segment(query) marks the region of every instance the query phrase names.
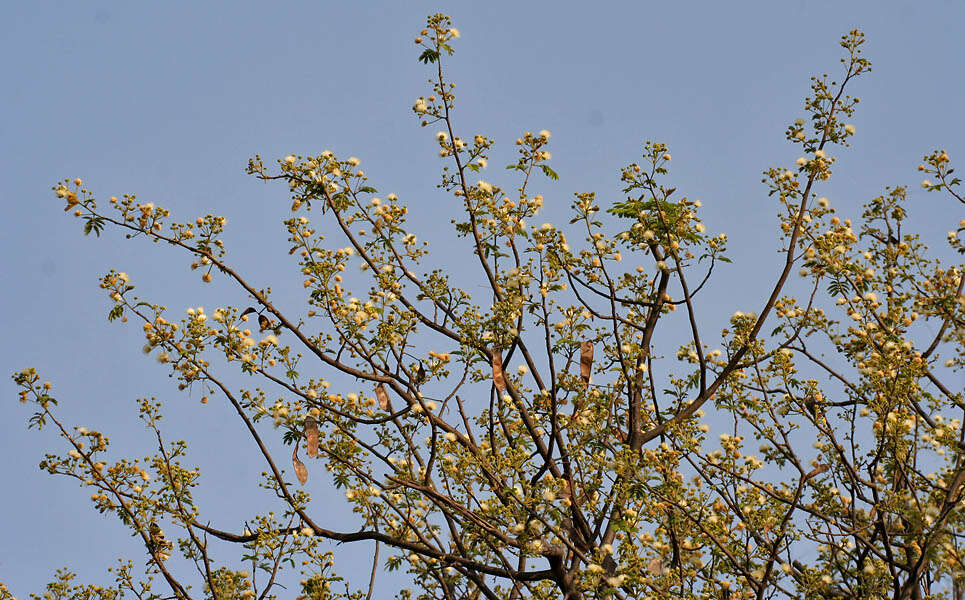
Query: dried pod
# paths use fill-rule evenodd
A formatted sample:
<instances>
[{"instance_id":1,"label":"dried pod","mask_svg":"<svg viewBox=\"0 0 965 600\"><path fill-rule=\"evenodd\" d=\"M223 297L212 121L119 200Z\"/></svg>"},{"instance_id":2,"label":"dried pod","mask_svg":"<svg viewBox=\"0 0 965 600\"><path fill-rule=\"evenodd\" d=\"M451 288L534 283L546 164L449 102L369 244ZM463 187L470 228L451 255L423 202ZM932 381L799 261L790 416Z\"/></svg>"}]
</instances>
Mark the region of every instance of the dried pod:
<instances>
[{"instance_id":1,"label":"dried pod","mask_svg":"<svg viewBox=\"0 0 965 600\"><path fill-rule=\"evenodd\" d=\"M662 560L659 558L653 558L648 562L647 566L647 570L653 575L661 575L664 571L664 566Z\"/></svg>"},{"instance_id":2,"label":"dried pod","mask_svg":"<svg viewBox=\"0 0 965 600\"><path fill-rule=\"evenodd\" d=\"M259 315L258 317L259 327L262 332L267 329L269 329L271 324L269 319L264 315Z\"/></svg>"},{"instance_id":3,"label":"dried pod","mask_svg":"<svg viewBox=\"0 0 965 600\"><path fill-rule=\"evenodd\" d=\"M317 421L314 417L310 416L305 419L304 435L307 442L307 452L309 456L313 458L318 455L319 439L319 434Z\"/></svg>"},{"instance_id":4,"label":"dried pod","mask_svg":"<svg viewBox=\"0 0 965 600\"><path fill-rule=\"evenodd\" d=\"M493 380L498 392L501 394L505 393L506 387L502 363L502 358L500 353L494 350L492 360Z\"/></svg>"},{"instance_id":5,"label":"dried pod","mask_svg":"<svg viewBox=\"0 0 965 600\"><path fill-rule=\"evenodd\" d=\"M292 457L293 466L297 477L300 483L304 485L307 482L308 474L307 468L303 462L297 457L298 449L298 445L296 444Z\"/></svg>"},{"instance_id":6,"label":"dried pod","mask_svg":"<svg viewBox=\"0 0 965 600\"><path fill-rule=\"evenodd\" d=\"M583 379L584 383L588 385L590 381L594 350L592 342L588 341L581 342L580 357L580 362L581 378Z\"/></svg>"},{"instance_id":7,"label":"dried pod","mask_svg":"<svg viewBox=\"0 0 965 600\"><path fill-rule=\"evenodd\" d=\"M389 396L383 384L379 384L375 390L379 407L382 410L391 412L391 405Z\"/></svg>"}]
</instances>

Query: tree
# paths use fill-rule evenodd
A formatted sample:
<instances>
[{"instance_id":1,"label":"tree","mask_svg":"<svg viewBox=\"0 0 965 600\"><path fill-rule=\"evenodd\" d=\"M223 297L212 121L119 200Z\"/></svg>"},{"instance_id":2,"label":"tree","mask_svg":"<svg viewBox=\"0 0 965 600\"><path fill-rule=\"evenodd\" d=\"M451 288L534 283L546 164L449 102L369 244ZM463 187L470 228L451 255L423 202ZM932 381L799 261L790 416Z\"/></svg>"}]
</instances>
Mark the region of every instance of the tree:
<instances>
[{"instance_id":1,"label":"tree","mask_svg":"<svg viewBox=\"0 0 965 600\"><path fill-rule=\"evenodd\" d=\"M427 249L406 228L407 207L392 193L381 199L354 157L289 155L270 168L256 155L247 168L257 179L287 183L292 203L285 225L308 298L304 314L285 310L229 261L221 238L226 219L213 215L176 223L167 209L126 196L101 206L79 178L53 187L88 235L110 227L185 251L205 282L225 277L246 297L240 304L173 317L159 304L137 298L129 275L111 269L99 283L113 302L107 318L141 323L147 346L180 384L231 404L267 464L263 485L278 497L279 511L252 515L247 526L223 522L193 502L200 471L181 466L188 444L164 441L160 402L142 399L139 412L158 445L147 462L121 457L108 465L106 434L59 421L51 385L29 368L13 374L23 401L36 407L29 426L53 428L67 443L67 453L47 456L40 466L89 487L96 510L115 515L144 543L148 563L142 577L129 559L116 568L113 587L72 586L73 573L60 571L46 593L54 598L239 598L272 596L289 571L301 571L299 598L372 597L372 584L342 584L323 540L372 545L373 569L406 570L419 590L398 595L431 598L964 598L961 501L965 475L960 371L965 359L965 303L961 265L945 267L906 226L906 188L889 188L868 203L859 220L842 219L818 191L855 129L847 123L859 100L844 93L852 80L870 70L858 30L841 37L844 71L839 82L814 77L805 106L810 116L787 127L786 139L802 151L795 168L769 168L762 179L779 208L783 265L757 313L734 313L716 345L698 318L701 291L726 252L726 235L710 236L698 217L700 206L663 184L672 157L664 144L646 142L642 160L620 170L626 196L602 212L593 193L576 193L569 227L531 226L544 201L533 189L539 176L554 178L547 130L520 136L512 190L478 179L495 141L481 135L463 138L452 119L454 93L442 67L459 33L444 15L433 15L415 41L435 83L412 107L423 126L433 125L444 166L440 186L463 206L454 226L478 264L482 301L433 264ZM303 486L326 471L359 517L358 528L335 528ZM924 187L965 204L947 154L937 150L923 159ZM656 332L682 327L689 337L670 361L653 343ZM356 378L353 389L333 389L328 380L304 374L319 367ZM292 472L270 449L272 436L292 447ZM953 253L963 254L961 221L946 239ZM248 570L211 556L234 547ZM234 368L251 377L252 386L234 386L227 374ZM789 294L795 272L800 276L801 298ZM321 233L344 240L330 248ZM367 286L357 299L348 286Z\"/></svg>"}]
</instances>

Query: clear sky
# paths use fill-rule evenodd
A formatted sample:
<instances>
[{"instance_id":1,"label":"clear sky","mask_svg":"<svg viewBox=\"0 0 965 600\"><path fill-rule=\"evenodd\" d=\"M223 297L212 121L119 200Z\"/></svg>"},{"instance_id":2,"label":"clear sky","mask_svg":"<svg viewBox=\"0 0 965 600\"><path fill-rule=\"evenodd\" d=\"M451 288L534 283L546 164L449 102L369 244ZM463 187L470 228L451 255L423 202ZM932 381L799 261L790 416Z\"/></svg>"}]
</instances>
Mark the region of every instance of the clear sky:
<instances>
[{"instance_id":1,"label":"clear sky","mask_svg":"<svg viewBox=\"0 0 965 600\"><path fill-rule=\"evenodd\" d=\"M202 285L183 254L113 234L86 240L49 189L58 179L80 177L101 198L129 193L165 206L182 220L210 212L227 216L229 257L259 285L273 285L287 306L297 306L303 294L285 251L286 189L262 184L242 173L248 157L260 153L268 162L291 153L316 154L325 148L360 157L375 186L408 202L423 239L449 240L450 199L435 191L440 166L431 132L419 128L410 106L425 93L428 74L411 42L429 12L448 10L462 34L447 70L457 85L456 123L466 137L482 132L498 141L488 177L513 187L501 166L512 160L512 141L521 131L549 129L559 183L543 185L550 215L562 215L573 191L596 191L602 200L618 198L619 168L637 159L646 138L669 143L673 157L672 180L684 195L702 199L709 232L728 232L735 263L719 273L714 300L701 308L716 331L734 310L755 310L777 260L776 209L759 180L764 167L793 164L796 155L781 133L799 115L811 74L839 72L839 36L856 27L866 31L873 70L851 90L861 98L853 147L839 154L835 177L822 191L845 216L859 216L859 205L895 183L911 186L913 221L926 238L938 243L963 210L920 191L916 166L924 154L941 146L960 167L965 163L965 35L965 3L955 1L571 2L451 2L448 8L423 2L5 2L0 21L0 90L0 197L3 208L3 343L0 362L7 374L30 365L54 383L63 418L71 425L98 426L112 438L116 456L152 452L133 400L152 395L166 401L168 436L193 441L191 460L202 467L205 484L199 498L216 526L238 530L248 512L240 499L251 497L260 511L271 504L254 490L259 458L236 442L241 430L223 405L200 406L197 395L179 394L158 365L140 355L140 328L106 323L107 304L96 278L110 268L128 272L142 296L166 304L177 314L189 306L246 302L226 284ZM108 583L107 569L117 556L144 556L120 525L92 511L86 493L66 478L52 478L36 469L45 450L62 448L51 434L26 431L27 410L16 402L13 383L6 379L2 391L0 495L0 579L21 596L40 589L56 567L69 566L90 582ZM328 493L319 470L311 481L333 529L355 528ZM358 576L369 567L346 560L341 571ZM440 267L459 268L458 258L441 252Z\"/></svg>"}]
</instances>

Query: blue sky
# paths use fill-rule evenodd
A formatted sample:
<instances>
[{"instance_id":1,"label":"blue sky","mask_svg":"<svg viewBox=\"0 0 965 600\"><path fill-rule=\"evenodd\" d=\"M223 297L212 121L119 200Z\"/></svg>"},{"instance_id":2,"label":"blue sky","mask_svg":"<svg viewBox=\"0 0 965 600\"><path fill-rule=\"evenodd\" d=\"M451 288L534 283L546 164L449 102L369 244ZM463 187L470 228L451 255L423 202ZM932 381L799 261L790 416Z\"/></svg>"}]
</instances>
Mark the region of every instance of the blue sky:
<instances>
[{"instance_id":1,"label":"blue sky","mask_svg":"<svg viewBox=\"0 0 965 600\"><path fill-rule=\"evenodd\" d=\"M839 36L856 26L866 32L873 71L851 89L861 97L853 146L839 154L835 177L822 191L846 217L889 185L910 185L913 224L937 244L963 210L920 191L916 166L924 154L941 146L959 165L965 156L964 5L958 2L771 2L643 2L581 3L453 2L448 8L423 2L204 3L44 2L6 3L0 25L4 86L0 87L0 197L3 203L4 321L7 342L0 351L6 373L31 365L53 383L67 423L99 427L112 438L116 455L151 453L145 432L137 420L134 398L153 395L166 402L170 439L195 440L192 457L206 476L201 497L231 529L254 511L223 498L250 497L257 511L270 507L252 480L263 468L249 449L229 445L241 432L227 409L214 403L201 408L197 395L180 394L158 366L141 355L139 328L109 325L97 277L111 268L128 272L142 295L173 308L245 302L226 285L202 286L183 255L113 234L86 240L49 190L58 179L80 177L101 198L129 192L167 207L181 220L210 212L227 216L229 257L259 285L271 284L294 307L300 302L299 277L288 265L281 220L287 215L286 189L262 184L243 174L247 158L259 152L268 162L291 153L316 154L325 148L360 157L375 186L406 199L423 239L438 240L437 251L452 242L446 198L435 190L440 166L431 132L419 128L409 109L430 76L411 41L430 12L446 10L463 33L447 71L457 86L456 123L466 137L482 132L498 141L488 177L500 178L512 156L512 140L523 131L552 130L553 165L562 179L544 185L548 214L563 216L573 191L596 191L600 199L619 198L619 167L637 159L644 139L666 142L674 155L671 179L684 194L704 202L703 219L711 232L728 232L735 263L719 273L714 301L703 308L714 330L735 310L754 310L776 262L775 206L759 181L765 167L792 164L796 155L781 133L799 115L811 74L839 72ZM0 503L0 579L21 596L39 589L57 566L70 566L86 581L106 583L113 558L141 551L119 525L92 511L85 492L66 479L50 478L35 467L45 451L61 450L54 436L25 431L28 411L15 402L14 385L6 380L1 431L5 492ZM312 480L320 501L328 492L319 472ZM439 266L459 268L450 253ZM346 575L368 571L348 564ZM348 517L331 508L334 522Z\"/></svg>"}]
</instances>

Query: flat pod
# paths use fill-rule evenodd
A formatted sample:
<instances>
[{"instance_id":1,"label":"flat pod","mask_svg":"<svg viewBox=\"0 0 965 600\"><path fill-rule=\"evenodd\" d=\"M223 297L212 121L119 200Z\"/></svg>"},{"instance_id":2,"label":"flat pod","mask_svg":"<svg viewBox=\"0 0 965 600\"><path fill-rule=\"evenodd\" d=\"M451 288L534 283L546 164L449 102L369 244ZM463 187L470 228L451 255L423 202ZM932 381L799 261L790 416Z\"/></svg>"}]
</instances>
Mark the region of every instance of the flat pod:
<instances>
[{"instance_id":1,"label":"flat pod","mask_svg":"<svg viewBox=\"0 0 965 600\"><path fill-rule=\"evenodd\" d=\"M307 468L303 462L297 457L298 449L298 445L296 444L292 457L293 466L297 477L300 483L303 485L307 482L308 474Z\"/></svg>"},{"instance_id":2,"label":"flat pod","mask_svg":"<svg viewBox=\"0 0 965 600\"><path fill-rule=\"evenodd\" d=\"M375 390L379 406L381 410L387 411L391 411L391 406L389 396L383 384L379 384Z\"/></svg>"},{"instance_id":3,"label":"flat pod","mask_svg":"<svg viewBox=\"0 0 965 600\"><path fill-rule=\"evenodd\" d=\"M593 343L589 341L585 341L581 343L580 358L581 377L586 385L588 385L590 380L594 350Z\"/></svg>"},{"instance_id":4,"label":"flat pod","mask_svg":"<svg viewBox=\"0 0 965 600\"><path fill-rule=\"evenodd\" d=\"M494 350L492 360L493 380L498 392L501 394L505 392L506 386L502 363L502 358L500 353Z\"/></svg>"},{"instance_id":5,"label":"flat pod","mask_svg":"<svg viewBox=\"0 0 965 600\"><path fill-rule=\"evenodd\" d=\"M307 442L307 452L309 456L313 458L318 455L319 441L319 436L317 420L313 417L310 416L305 419L304 435Z\"/></svg>"}]
</instances>

